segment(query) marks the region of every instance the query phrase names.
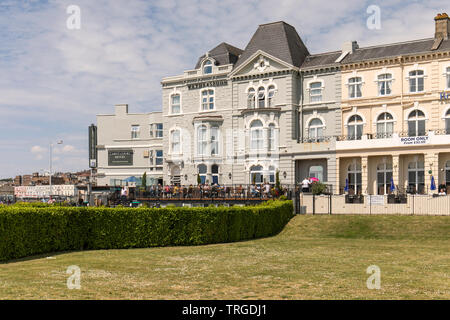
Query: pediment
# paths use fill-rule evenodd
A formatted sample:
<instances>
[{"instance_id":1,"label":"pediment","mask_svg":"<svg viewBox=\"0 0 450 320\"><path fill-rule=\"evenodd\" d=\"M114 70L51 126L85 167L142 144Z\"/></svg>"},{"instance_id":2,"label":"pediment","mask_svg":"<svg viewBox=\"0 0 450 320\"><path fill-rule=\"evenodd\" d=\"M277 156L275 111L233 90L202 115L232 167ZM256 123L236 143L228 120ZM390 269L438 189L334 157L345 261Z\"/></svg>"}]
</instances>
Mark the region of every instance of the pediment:
<instances>
[{"instance_id":1,"label":"pediment","mask_svg":"<svg viewBox=\"0 0 450 320\"><path fill-rule=\"evenodd\" d=\"M274 72L282 70L291 69L297 69L297 68L287 63L264 52L260 50L246 61L237 68L238 69L233 70L230 76L251 75L256 74L260 74L270 72Z\"/></svg>"}]
</instances>

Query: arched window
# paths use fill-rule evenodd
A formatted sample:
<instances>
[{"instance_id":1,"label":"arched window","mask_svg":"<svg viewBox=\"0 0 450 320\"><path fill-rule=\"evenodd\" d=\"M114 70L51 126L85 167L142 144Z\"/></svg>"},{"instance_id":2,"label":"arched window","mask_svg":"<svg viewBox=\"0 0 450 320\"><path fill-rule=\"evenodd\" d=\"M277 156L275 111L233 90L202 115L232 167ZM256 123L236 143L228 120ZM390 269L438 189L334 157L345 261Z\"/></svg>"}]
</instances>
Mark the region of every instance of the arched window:
<instances>
[{"instance_id":1,"label":"arched window","mask_svg":"<svg viewBox=\"0 0 450 320\"><path fill-rule=\"evenodd\" d=\"M357 194L361 194L362 188L362 179L361 164L358 162L354 161L353 163L348 166L348 180L349 194L352 195Z\"/></svg>"},{"instance_id":2,"label":"arched window","mask_svg":"<svg viewBox=\"0 0 450 320\"><path fill-rule=\"evenodd\" d=\"M261 184L263 181L263 170L262 166L258 166L252 166L250 170L250 183L253 184Z\"/></svg>"},{"instance_id":3,"label":"arched window","mask_svg":"<svg viewBox=\"0 0 450 320\"><path fill-rule=\"evenodd\" d=\"M378 76L378 92L380 96L390 95L392 91L392 74L388 73L386 74L382 74Z\"/></svg>"},{"instance_id":4,"label":"arched window","mask_svg":"<svg viewBox=\"0 0 450 320\"><path fill-rule=\"evenodd\" d=\"M389 113L385 112L381 114L380 114L377 119L377 133L376 137L379 138L391 138L393 133L394 123L393 116Z\"/></svg>"},{"instance_id":5,"label":"arched window","mask_svg":"<svg viewBox=\"0 0 450 320\"><path fill-rule=\"evenodd\" d=\"M410 193L414 193L423 194L425 189L424 176L424 162L420 161L413 161L415 162L410 162L408 165L408 188Z\"/></svg>"},{"instance_id":6,"label":"arched window","mask_svg":"<svg viewBox=\"0 0 450 320\"><path fill-rule=\"evenodd\" d=\"M320 119L316 118L310 121L308 130L309 132L309 138L314 141L319 141L323 140L324 126L323 122Z\"/></svg>"},{"instance_id":7,"label":"arched window","mask_svg":"<svg viewBox=\"0 0 450 320\"><path fill-rule=\"evenodd\" d=\"M276 145L277 147L276 140L276 128L274 124L270 124L269 126L268 135L268 149L269 151L273 151L276 150Z\"/></svg>"},{"instance_id":8,"label":"arched window","mask_svg":"<svg viewBox=\"0 0 450 320\"><path fill-rule=\"evenodd\" d=\"M268 174L269 176L269 181L267 181L271 184L273 184L277 181L274 180L276 180L275 175L276 175L275 168L274 166L269 166Z\"/></svg>"},{"instance_id":9,"label":"arched window","mask_svg":"<svg viewBox=\"0 0 450 320\"><path fill-rule=\"evenodd\" d=\"M349 84L348 82L349 90L349 97L351 98L355 98L362 97L362 89L361 91L362 85L362 78L360 77L354 77L349 79Z\"/></svg>"},{"instance_id":10,"label":"arched window","mask_svg":"<svg viewBox=\"0 0 450 320\"><path fill-rule=\"evenodd\" d=\"M265 89L264 87L260 87L258 90L258 107L260 108L264 108L265 106Z\"/></svg>"},{"instance_id":11,"label":"arched window","mask_svg":"<svg viewBox=\"0 0 450 320\"><path fill-rule=\"evenodd\" d=\"M212 179L212 184L219 184L219 166L215 164L214 163L211 167Z\"/></svg>"},{"instance_id":12,"label":"arched window","mask_svg":"<svg viewBox=\"0 0 450 320\"><path fill-rule=\"evenodd\" d=\"M323 166L319 165L317 166L311 166L309 169L309 177L313 178L317 178L320 182L323 182L324 180L324 170Z\"/></svg>"},{"instance_id":13,"label":"arched window","mask_svg":"<svg viewBox=\"0 0 450 320\"><path fill-rule=\"evenodd\" d=\"M201 183L201 184L205 184L206 183L207 171L207 166L205 164L201 164L199 165L198 166L198 173L200 177Z\"/></svg>"},{"instance_id":14,"label":"arched window","mask_svg":"<svg viewBox=\"0 0 450 320\"><path fill-rule=\"evenodd\" d=\"M214 156L219 154L219 128L216 126L212 126L211 129L211 156Z\"/></svg>"},{"instance_id":15,"label":"arched window","mask_svg":"<svg viewBox=\"0 0 450 320\"><path fill-rule=\"evenodd\" d=\"M309 91L310 101L311 103L318 102L322 101L322 83L320 82L314 82L309 84Z\"/></svg>"},{"instance_id":16,"label":"arched window","mask_svg":"<svg viewBox=\"0 0 450 320\"><path fill-rule=\"evenodd\" d=\"M171 132L171 151L173 154L177 154L181 153L180 138L180 130L176 129Z\"/></svg>"},{"instance_id":17,"label":"arched window","mask_svg":"<svg viewBox=\"0 0 450 320\"><path fill-rule=\"evenodd\" d=\"M212 72L212 62L209 60L208 60L204 63L203 68L203 73L206 74L211 74Z\"/></svg>"},{"instance_id":18,"label":"arched window","mask_svg":"<svg viewBox=\"0 0 450 320\"><path fill-rule=\"evenodd\" d=\"M251 88L248 91L247 107L250 108L255 108L255 89Z\"/></svg>"},{"instance_id":19,"label":"arched window","mask_svg":"<svg viewBox=\"0 0 450 320\"><path fill-rule=\"evenodd\" d=\"M252 150L262 150L263 148L263 125L261 121L259 120L255 120L251 123L250 130L250 145Z\"/></svg>"},{"instance_id":20,"label":"arched window","mask_svg":"<svg viewBox=\"0 0 450 320\"><path fill-rule=\"evenodd\" d=\"M377 165L377 194L380 195L390 194L391 192L390 190L392 176L392 163L384 162Z\"/></svg>"},{"instance_id":21,"label":"arched window","mask_svg":"<svg viewBox=\"0 0 450 320\"><path fill-rule=\"evenodd\" d=\"M419 110L414 110L409 114L408 119L408 134L410 137L413 136L424 136L426 132L425 131L425 116L423 112Z\"/></svg>"},{"instance_id":22,"label":"arched window","mask_svg":"<svg viewBox=\"0 0 450 320\"><path fill-rule=\"evenodd\" d=\"M210 89L208 89L202 91L202 109L203 111L212 110L214 109L214 90Z\"/></svg>"},{"instance_id":23,"label":"arched window","mask_svg":"<svg viewBox=\"0 0 450 320\"><path fill-rule=\"evenodd\" d=\"M409 72L409 77L410 91L411 93L418 92L423 92L424 90L424 71L422 70L416 70Z\"/></svg>"},{"instance_id":24,"label":"arched window","mask_svg":"<svg viewBox=\"0 0 450 320\"><path fill-rule=\"evenodd\" d=\"M275 86L271 85L268 88L268 107L272 107L273 105L273 98L275 94Z\"/></svg>"},{"instance_id":25,"label":"arched window","mask_svg":"<svg viewBox=\"0 0 450 320\"><path fill-rule=\"evenodd\" d=\"M206 125L200 125L197 129L197 154L200 156L205 156L207 151L207 142L208 144L207 137L207 129Z\"/></svg>"},{"instance_id":26,"label":"arched window","mask_svg":"<svg viewBox=\"0 0 450 320\"><path fill-rule=\"evenodd\" d=\"M445 119L445 126L446 134L450 134L450 109L446 112Z\"/></svg>"},{"instance_id":27,"label":"arched window","mask_svg":"<svg viewBox=\"0 0 450 320\"><path fill-rule=\"evenodd\" d=\"M171 95L171 113L173 114L177 114L181 112L181 103L180 105L181 98L180 94L175 94Z\"/></svg>"},{"instance_id":28,"label":"arched window","mask_svg":"<svg viewBox=\"0 0 450 320\"><path fill-rule=\"evenodd\" d=\"M348 139L351 140L360 140L362 136L363 128L363 119L358 115L352 115L348 121Z\"/></svg>"}]
</instances>

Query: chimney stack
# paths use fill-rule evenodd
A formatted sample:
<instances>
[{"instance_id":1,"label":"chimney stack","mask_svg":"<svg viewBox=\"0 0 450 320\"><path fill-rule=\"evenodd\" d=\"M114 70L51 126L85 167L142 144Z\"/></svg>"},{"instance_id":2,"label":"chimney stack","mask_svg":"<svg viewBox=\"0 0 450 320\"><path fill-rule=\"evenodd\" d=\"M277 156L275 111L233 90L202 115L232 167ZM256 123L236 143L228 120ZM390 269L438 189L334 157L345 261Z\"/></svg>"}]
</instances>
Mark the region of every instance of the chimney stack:
<instances>
[{"instance_id":1,"label":"chimney stack","mask_svg":"<svg viewBox=\"0 0 450 320\"><path fill-rule=\"evenodd\" d=\"M357 41L352 41L348 42L345 42L342 47L342 52L347 52L351 54L354 53L355 50L359 48Z\"/></svg>"},{"instance_id":2,"label":"chimney stack","mask_svg":"<svg viewBox=\"0 0 450 320\"><path fill-rule=\"evenodd\" d=\"M446 12L441 14L440 13L434 18L435 22L435 39L441 39L448 40L450 32L450 19Z\"/></svg>"}]
</instances>

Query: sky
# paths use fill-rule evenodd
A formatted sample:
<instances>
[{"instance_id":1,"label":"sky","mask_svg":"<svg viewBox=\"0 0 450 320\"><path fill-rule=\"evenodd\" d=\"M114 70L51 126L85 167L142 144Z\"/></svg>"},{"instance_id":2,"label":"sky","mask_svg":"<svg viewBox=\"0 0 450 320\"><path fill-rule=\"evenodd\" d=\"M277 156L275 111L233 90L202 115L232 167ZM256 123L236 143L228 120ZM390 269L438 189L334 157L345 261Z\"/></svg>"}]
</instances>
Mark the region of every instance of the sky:
<instances>
[{"instance_id":1,"label":"sky","mask_svg":"<svg viewBox=\"0 0 450 320\"><path fill-rule=\"evenodd\" d=\"M346 0L333 2L328 0L247 0L69 0L0 0L0 179L35 172L43 174L49 170L49 145L53 142L53 171L67 172L88 169L88 126L96 121L96 115L113 113L113 105L127 103L131 113L161 111L161 82L162 77L177 75L194 68L199 57L223 41L243 49L260 24L282 20L294 26L311 53L341 50L343 42L357 40L360 47L434 37L434 18L438 12L450 12L450 3L446 0L401 1L397 0L377 1ZM80 29L68 29L67 21L73 14L66 9L75 4L80 10ZM367 21L374 13L366 10L373 5L380 7L380 28L368 28ZM54 144L59 140L63 141L62 145Z\"/></svg>"}]
</instances>

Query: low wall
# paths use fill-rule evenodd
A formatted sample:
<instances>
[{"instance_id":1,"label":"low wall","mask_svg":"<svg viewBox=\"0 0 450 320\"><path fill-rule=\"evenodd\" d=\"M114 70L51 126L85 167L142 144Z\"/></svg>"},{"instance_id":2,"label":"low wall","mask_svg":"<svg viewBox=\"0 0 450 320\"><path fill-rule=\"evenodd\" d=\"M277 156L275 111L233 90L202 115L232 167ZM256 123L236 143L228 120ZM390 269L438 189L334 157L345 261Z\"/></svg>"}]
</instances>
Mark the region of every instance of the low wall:
<instances>
[{"instance_id":1,"label":"low wall","mask_svg":"<svg viewBox=\"0 0 450 320\"><path fill-rule=\"evenodd\" d=\"M388 204L387 196L364 196L364 203L345 203L345 195L331 195L333 196L324 195L314 196L314 204L313 201L313 195L307 194L301 194L300 201L303 208L303 213L310 214L329 214L331 210L331 214L387 214L410 215L450 215L450 195L435 197L428 195L407 195L407 203L402 203Z\"/></svg>"}]
</instances>

